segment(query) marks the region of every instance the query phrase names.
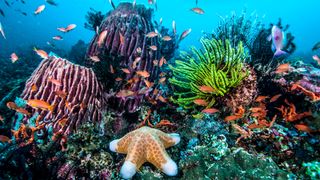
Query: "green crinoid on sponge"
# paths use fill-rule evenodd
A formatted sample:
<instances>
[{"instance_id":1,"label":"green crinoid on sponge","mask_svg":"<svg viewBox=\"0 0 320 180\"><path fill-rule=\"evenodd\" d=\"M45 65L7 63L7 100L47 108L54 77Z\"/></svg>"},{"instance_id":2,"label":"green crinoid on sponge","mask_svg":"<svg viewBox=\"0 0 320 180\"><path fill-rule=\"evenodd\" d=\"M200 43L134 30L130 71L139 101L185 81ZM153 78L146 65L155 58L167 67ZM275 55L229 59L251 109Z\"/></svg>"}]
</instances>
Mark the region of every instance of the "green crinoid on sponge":
<instances>
[{"instance_id":1,"label":"green crinoid on sponge","mask_svg":"<svg viewBox=\"0 0 320 180\"><path fill-rule=\"evenodd\" d=\"M217 97L226 95L232 88L237 87L248 74L248 70L245 70L245 61L249 56L245 51L241 41L234 49L228 40L223 41L215 39L202 38L201 41L203 49L198 50L192 46L191 53L182 52L180 57L184 60L175 60L175 66L169 66L173 73L173 77L169 79L170 83L175 86L174 95L172 101L187 109L194 107L194 100L199 99L203 99L208 103L207 108L208 108L215 104ZM214 92L204 92L199 89L203 86L207 86L213 88Z\"/></svg>"}]
</instances>

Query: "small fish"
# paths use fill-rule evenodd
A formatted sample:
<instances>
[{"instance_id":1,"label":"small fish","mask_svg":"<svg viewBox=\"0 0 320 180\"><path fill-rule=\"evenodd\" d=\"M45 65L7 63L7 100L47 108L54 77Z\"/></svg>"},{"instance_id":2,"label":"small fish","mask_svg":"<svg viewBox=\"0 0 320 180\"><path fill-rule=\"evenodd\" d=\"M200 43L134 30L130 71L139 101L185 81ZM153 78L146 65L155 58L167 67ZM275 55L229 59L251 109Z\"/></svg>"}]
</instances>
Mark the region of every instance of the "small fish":
<instances>
[{"instance_id":1,"label":"small fish","mask_svg":"<svg viewBox=\"0 0 320 180\"><path fill-rule=\"evenodd\" d=\"M233 115L225 117L225 119L224 120L228 122L230 121L234 121L240 119L241 117L236 115Z\"/></svg>"},{"instance_id":2,"label":"small fish","mask_svg":"<svg viewBox=\"0 0 320 180\"><path fill-rule=\"evenodd\" d=\"M159 61L157 60L153 60L153 62L154 66L158 66Z\"/></svg>"},{"instance_id":3,"label":"small fish","mask_svg":"<svg viewBox=\"0 0 320 180\"><path fill-rule=\"evenodd\" d=\"M7 6L10 7L11 7L7 0L4 1Z\"/></svg>"},{"instance_id":4,"label":"small fish","mask_svg":"<svg viewBox=\"0 0 320 180\"><path fill-rule=\"evenodd\" d=\"M123 79L119 77L118 76L115 80L115 81L119 82L117 81L122 81Z\"/></svg>"},{"instance_id":5,"label":"small fish","mask_svg":"<svg viewBox=\"0 0 320 180\"><path fill-rule=\"evenodd\" d=\"M63 127L63 125L64 127L66 123L68 119L69 118L63 118L59 120L58 119L58 124Z\"/></svg>"},{"instance_id":6,"label":"small fish","mask_svg":"<svg viewBox=\"0 0 320 180\"><path fill-rule=\"evenodd\" d=\"M51 38L54 40L60 41L63 40L63 37L61 36L55 36Z\"/></svg>"},{"instance_id":7,"label":"small fish","mask_svg":"<svg viewBox=\"0 0 320 180\"><path fill-rule=\"evenodd\" d=\"M14 63L20 58L15 54L17 53L12 53L11 56L11 58L10 58L12 62L13 63Z\"/></svg>"},{"instance_id":8,"label":"small fish","mask_svg":"<svg viewBox=\"0 0 320 180\"><path fill-rule=\"evenodd\" d=\"M278 27L274 25L272 28L271 32L271 36L273 44L273 46L276 50L274 54L274 56L280 56L286 54L286 52L282 51L284 39L284 32Z\"/></svg>"},{"instance_id":9,"label":"small fish","mask_svg":"<svg viewBox=\"0 0 320 180\"><path fill-rule=\"evenodd\" d=\"M55 94L56 95L62 98L62 99L66 99L67 95L67 93L63 91L59 90L58 90L54 92Z\"/></svg>"},{"instance_id":10,"label":"small fish","mask_svg":"<svg viewBox=\"0 0 320 180\"><path fill-rule=\"evenodd\" d=\"M107 36L108 32L109 31L105 30L103 31L99 34L98 41L97 43L100 48L101 46L104 42Z\"/></svg>"},{"instance_id":11,"label":"small fish","mask_svg":"<svg viewBox=\"0 0 320 180\"><path fill-rule=\"evenodd\" d=\"M110 73L114 74L115 72L115 71L112 65L110 63Z\"/></svg>"},{"instance_id":12,"label":"small fish","mask_svg":"<svg viewBox=\"0 0 320 180\"><path fill-rule=\"evenodd\" d=\"M120 90L116 95L116 97L123 98L125 98L130 97L135 95L135 93L133 91L129 90Z\"/></svg>"},{"instance_id":13,"label":"small fish","mask_svg":"<svg viewBox=\"0 0 320 180\"><path fill-rule=\"evenodd\" d=\"M159 97L158 95L158 100L159 100L164 103L167 103L168 102L167 99L160 95Z\"/></svg>"},{"instance_id":14,"label":"small fish","mask_svg":"<svg viewBox=\"0 0 320 180\"><path fill-rule=\"evenodd\" d=\"M312 51L316 51L316 50L320 49L320 42L318 42L313 46Z\"/></svg>"},{"instance_id":15,"label":"small fish","mask_svg":"<svg viewBox=\"0 0 320 180\"><path fill-rule=\"evenodd\" d=\"M309 133L314 132L314 130L313 130L309 127L307 125L301 124L296 124L298 125L294 125L296 129L300 130L298 131L303 131Z\"/></svg>"},{"instance_id":16,"label":"small fish","mask_svg":"<svg viewBox=\"0 0 320 180\"><path fill-rule=\"evenodd\" d=\"M174 21L172 21L172 26L174 34L175 36L176 34L176 22Z\"/></svg>"},{"instance_id":17,"label":"small fish","mask_svg":"<svg viewBox=\"0 0 320 180\"><path fill-rule=\"evenodd\" d=\"M213 108L208 108L210 109L206 109L202 110L202 113L211 114L215 114L213 113L221 112L217 109Z\"/></svg>"},{"instance_id":18,"label":"small fish","mask_svg":"<svg viewBox=\"0 0 320 180\"><path fill-rule=\"evenodd\" d=\"M151 81L145 80L144 81L145 83L148 88L150 88L155 84L150 82Z\"/></svg>"},{"instance_id":19,"label":"small fish","mask_svg":"<svg viewBox=\"0 0 320 180\"><path fill-rule=\"evenodd\" d=\"M201 106L207 106L208 104L209 103L202 99L195 99L193 102L198 105Z\"/></svg>"},{"instance_id":20,"label":"small fish","mask_svg":"<svg viewBox=\"0 0 320 180\"><path fill-rule=\"evenodd\" d=\"M54 6L58 6L58 4L53 0L46 0L47 3Z\"/></svg>"},{"instance_id":21,"label":"small fish","mask_svg":"<svg viewBox=\"0 0 320 180\"><path fill-rule=\"evenodd\" d=\"M256 102L261 102L270 97L268 96L258 96L255 101Z\"/></svg>"},{"instance_id":22,"label":"small fish","mask_svg":"<svg viewBox=\"0 0 320 180\"><path fill-rule=\"evenodd\" d=\"M17 108L16 111L16 112L29 116L32 114L25 109L21 108Z\"/></svg>"},{"instance_id":23,"label":"small fish","mask_svg":"<svg viewBox=\"0 0 320 180\"><path fill-rule=\"evenodd\" d=\"M138 47L136 50L137 53L141 54L142 50L141 47Z\"/></svg>"},{"instance_id":24,"label":"small fish","mask_svg":"<svg viewBox=\"0 0 320 180\"><path fill-rule=\"evenodd\" d=\"M146 37L151 38L158 36L158 33L154 32L149 32L146 36Z\"/></svg>"},{"instance_id":25,"label":"small fish","mask_svg":"<svg viewBox=\"0 0 320 180\"><path fill-rule=\"evenodd\" d=\"M38 88L36 84L33 84L31 87L31 92L34 92L38 90Z\"/></svg>"},{"instance_id":26,"label":"small fish","mask_svg":"<svg viewBox=\"0 0 320 180\"><path fill-rule=\"evenodd\" d=\"M50 78L49 76L48 81L57 86L62 86L62 84L59 80L53 79L51 76Z\"/></svg>"},{"instance_id":27,"label":"small fish","mask_svg":"<svg viewBox=\"0 0 320 180\"><path fill-rule=\"evenodd\" d=\"M6 143L6 142L10 143L11 141L12 140L8 137L3 135L0 135L0 140L2 143Z\"/></svg>"},{"instance_id":28,"label":"small fish","mask_svg":"<svg viewBox=\"0 0 320 180\"><path fill-rule=\"evenodd\" d=\"M131 74L130 73L129 69L125 68L120 69L125 73L127 74Z\"/></svg>"},{"instance_id":29,"label":"small fish","mask_svg":"<svg viewBox=\"0 0 320 180\"><path fill-rule=\"evenodd\" d=\"M195 12L197 14L201 14L201 15L205 13L204 10L198 7L194 7L196 8L192 8L191 11Z\"/></svg>"},{"instance_id":30,"label":"small fish","mask_svg":"<svg viewBox=\"0 0 320 180\"><path fill-rule=\"evenodd\" d=\"M116 8L112 0L109 0L109 3L112 5L113 9L117 9Z\"/></svg>"},{"instance_id":31,"label":"small fish","mask_svg":"<svg viewBox=\"0 0 320 180\"><path fill-rule=\"evenodd\" d=\"M199 89L201 91L205 93L211 93L215 92L214 88L211 88L213 87L202 85L204 86L200 86Z\"/></svg>"},{"instance_id":32,"label":"small fish","mask_svg":"<svg viewBox=\"0 0 320 180\"><path fill-rule=\"evenodd\" d=\"M250 109L252 113L261 112L265 111L263 108L259 107L253 107Z\"/></svg>"},{"instance_id":33,"label":"small fish","mask_svg":"<svg viewBox=\"0 0 320 180\"><path fill-rule=\"evenodd\" d=\"M164 83L166 81L166 77L161 77L163 78L159 79L159 83Z\"/></svg>"},{"instance_id":34,"label":"small fish","mask_svg":"<svg viewBox=\"0 0 320 180\"><path fill-rule=\"evenodd\" d=\"M136 57L132 65L132 67L134 70L137 66L137 64L141 59L141 57Z\"/></svg>"},{"instance_id":35,"label":"small fish","mask_svg":"<svg viewBox=\"0 0 320 180\"><path fill-rule=\"evenodd\" d=\"M0 21L0 31L4 39L6 39L6 38L3 27Z\"/></svg>"},{"instance_id":36,"label":"small fish","mask_svg":"<svg viewBox=\"0 0 320 180\"><path fill-rule=\"evenodd\" d=\"M58 30L58 31L66 33L64 32L67 32L66 28L62 27L60 27L56 29Z\"/></svg>"},{"instance_id":37,"label":"small fish","mask_svg":"<svg viewBox=\"0 0 320 180\"><path fill-rule=\"evenodd\" d=\"M161 26L163 21L163 20L162 16L159 21L159 26Z\"/></svg>"},{"instance_id":38,"label":"small fish","mask_svg":"<svg viewBox=\"0 0 320 180\"><path fill-rule=\"evenodd\" d=\"M97 56L90 56L89 58L94 62L100 62L100 58Z\"/></svg>"},{"instance_id":39,"label":"small fish","mask_svg":"<svg viewBox=\"0 0 320 180\"><path fill-rule=\"evenodd\" d=\"M316 61L319 66L320 64L320 58L316 55L315 55L311 58L314 58L312 59Z\"/></svg>"},{"instance_id":40,"label":"small fish","mask_svg":"<svg viewBox=\"0 0 320 180\"><path fill-rule=\"evenodd\" d=\"M13 102L7 102L6 105L9 109L14 110L18 109L19 107Z\"/></svg>"},{"instance_id":41,"label":"small fish","mask_svg":"<svg viewBox=\"0 0 320 180\"><path fill-rule=\"evenodd\" d=\"M67 33L68 32L75 29L77 26L76 24L72 24L68 25L65 29Z\"/></svg>"},{"instance_id":42,"label":"small fish","mask_svg":"<svg viewBox=\"0 0 320 180\"><path fill-rule=\"evenodd\" d=\"M157 46L153 45L148 47L150 48L150 49L154 51L157 51L158 47L157 49Z\"/></svg>"},{"instance_id":43,"label":"small fish","mask_svg":"<svg viewBox=\"0 0 320 180\"><path fill-rule=\"evenodd\" d=\"M45 7L45 5L41 5L35 10L34 14L37 15L44 11Z\"/></svg>"},{"instance_id":44,"label":"small fish","mask_svg":"<svg viewBox=\"0 0 320 180\"><path fill-rule=\"evenodd\" d=\"M159 62L159 67L162 67L164 63L165 65L167 63L165 58L163 57L165 56L162 56Z\"/></svg>"},{"instance_id":45,"label":"small fish","mask_svg":"<svg viewBox=\"0 0 320 180\"><path fill-rule=\"evenodd\" d=\"M278 98L282 96L281 94L276 94L278 95L274 95L270 100L270 102L274 102L278 100Z\"/></svg>"},{"instance_id":46,"label":"small fish","mask_svg":"<svg viewBox=\"0 0 320 180\"><path fill-rule=\"evenodd\" d=\"M289 72L290 68L290 64L288 63L284 63L286 64L282 64L278 66L275 72L276 74L280 74Z\"/></svg>"},{"instance_id":47,"label":"small fish","mask_svg":"<svg viewBox=\"0 0 320 180\"><path fill-rule=\"evenodd\" d=\"M173 39L169 36L163 36L162 39L164 41L171 41Z\"/></svg>"},{"instance_id":48,"label":"small fish","mask_svg":"<svg viewBox=\"0 0 320 180\"><path fill-rule=\"evenodd\" d=\"M136 6L136 0L133 0L133 4L132 2L133 6L134 9Z\"/></svg>"},{"instance_id":49,"label":"small fish","mask_svg":"<svg viewBox=\"0 0 320 180\"><path fill-rule=\"evenodd\" d=\"M189 35L191 33L192 29L191 28L186 30L181 34L179 41L183 40L183 39Z\"/></svg>"},{"instance_id":50,"label":"small fish","mask_svg":"<svg viewBox=\"0 0 320 180\"><path fill-rule=\"evenodd\" d=\"M48 58L48 54L43 50L39 50L35 48L34 49L34 50L41 58L46 59Z\"/></svg>"},{"instance_id":51,"label":"small fish","mask_svg":"<svg viewBox=\"0 0 320 180\"><path fill-rule=\"evenodd\" d=\"M147 78L151 75L146 71L137 71L136 74L145 78Z\"/></svg>"},{"instance_id":52,"label":"small fish","mask_svg":"<svg viewBox=\"0 0 320 180\"><path fill-rule=\"evenodd\" d=\"M4 12L1 8L0 10L0 13L4 18L5 16Z\"/></svg>"},{"instance_id":53,"label":"small fish","mask_svg":"<svg viewBox=\"0 0 320 180\"><path fill-rule=\"evenodd\" d=\"M125 39L123 35L121 35L123 34L119 32L120 44L123 45L124 45Z\"/></svg>"},{"instance_id":54,"label":"small fish","mask_svg":"<svg viewBox=\"0 0 320 180\"><path fill-rule=\"evenodd\" d=\"M55 106L51 105L47 102L42 100L34 99L29 99L31 100L27 100L27 104L32 107L34 108L38 108L44 110L48 110L52 112L54 110Z\"/></svg>"},{"instance_id":55,"label":"small fish","mask_svg":"<svg viewBox=\"0 0 320 180\"><path fill-rule=\"evenodd\" d=\"M0 121L4 121L3 115L2 117L0 114Z\"/></svg>"}]
</instances>

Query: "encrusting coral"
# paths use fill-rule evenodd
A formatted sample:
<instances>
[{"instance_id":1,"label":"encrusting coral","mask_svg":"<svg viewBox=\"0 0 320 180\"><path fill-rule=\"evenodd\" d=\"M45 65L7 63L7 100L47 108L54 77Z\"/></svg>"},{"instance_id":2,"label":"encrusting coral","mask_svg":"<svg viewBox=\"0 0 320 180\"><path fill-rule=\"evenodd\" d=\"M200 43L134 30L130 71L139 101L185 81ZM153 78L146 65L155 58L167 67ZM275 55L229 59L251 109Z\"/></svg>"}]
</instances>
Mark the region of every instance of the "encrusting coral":
<instances>
[{"instance_id":1,"label":"encrusting coral","mask_svg":"<svg viewBox=\"0 0 320 180\"><path fill-rule=\"evenodd\" d=\"M120 173L121 176L126 179L131 178L141 166L144 162L149 162L154 165L159 169L160 169L166 174L170 176L174 176L178 174L178 169L177 165L169 156L165 150L167 148L175 145L180 142L180 136L175 133L167 134L159 130L144 126L140 128L129 133L120 139L114 140L110 142L109 146L110 150L119 153L128 154L125 161L121 168Z\"/></svg>"},{"instance_id":2,"label":"encrusting coral","mask_svg":"<svg viewBox=\"0 0 320 180\"><path fill-rule=\"evenodd\" d=\"M170 66L173 72L173 77L169 81L176 87L173 100L181 106L185 108L192 108L194 101L198 99L205 100L206 102L204 106L211 107L216 101L217 97L226 95L231 89L236 87L248 76L249 72L246 68L244 61L248 58L248 54L244 50L243 46L241 42L235 47L233 48L228 40L224 41L215 39L209 39L203 38L201 41L204 50L199 50L192 48L192 54L184 53L182 55L182 60L175 61L176 67Z\"/></svg>"}]
</instances>

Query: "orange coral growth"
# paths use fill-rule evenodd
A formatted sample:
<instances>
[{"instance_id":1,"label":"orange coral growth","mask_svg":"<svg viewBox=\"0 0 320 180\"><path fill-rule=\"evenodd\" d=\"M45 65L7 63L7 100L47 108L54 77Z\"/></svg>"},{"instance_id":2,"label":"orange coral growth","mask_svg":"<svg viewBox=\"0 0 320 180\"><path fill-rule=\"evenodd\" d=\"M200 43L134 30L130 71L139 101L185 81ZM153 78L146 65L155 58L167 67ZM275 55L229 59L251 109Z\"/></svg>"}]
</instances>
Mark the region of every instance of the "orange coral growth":
<instances>
[{"instance_id":1,"label":"orange coral growth","mask_svg":"<svg viewBox=\"0 0 320 180\"><path fill-rule=\"evenodd\" d=\"M315 102L320 100L320 95L306 89L298 84L296 84L296 83L292 85L291 90L292 91L297 90L301 91L313 101Z\"/></svg>"}]
</instances>

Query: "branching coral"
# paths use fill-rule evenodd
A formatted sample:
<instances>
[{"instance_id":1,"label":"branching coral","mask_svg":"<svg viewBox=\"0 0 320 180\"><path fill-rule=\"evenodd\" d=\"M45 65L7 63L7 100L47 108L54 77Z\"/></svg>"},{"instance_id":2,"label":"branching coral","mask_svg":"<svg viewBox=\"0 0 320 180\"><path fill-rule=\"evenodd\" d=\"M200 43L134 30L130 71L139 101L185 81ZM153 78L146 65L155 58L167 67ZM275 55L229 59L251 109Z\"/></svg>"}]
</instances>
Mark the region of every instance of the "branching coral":
<instances>
[{"instance_id":1,"label":"branching coral","mask_svg":"<svg viewBox=\"0 0 320 180\"><path fill-rule=\"evenodd\" d=\"M191 48L192 54L186 53L187 52L182 53L182 60L176 60L176 66L169 66L173 72L173 77L169 80L173 85L177 87L173 101L186 108L191 108L194 100L201 99L208 102L207 108L211 106L216 102L216 97L223 96L229 92L231 88L237 87L248 74L248 71L243 71L245 61L248 57L248 55L245 51L241 42L237 45L237 49L232 47L229 40L222 41L222 40L202 38L201 41L204 50L198 50L195 48ZM212 91L205 91L200 87L204 87Z\"/></svg>"}]
</instances>

